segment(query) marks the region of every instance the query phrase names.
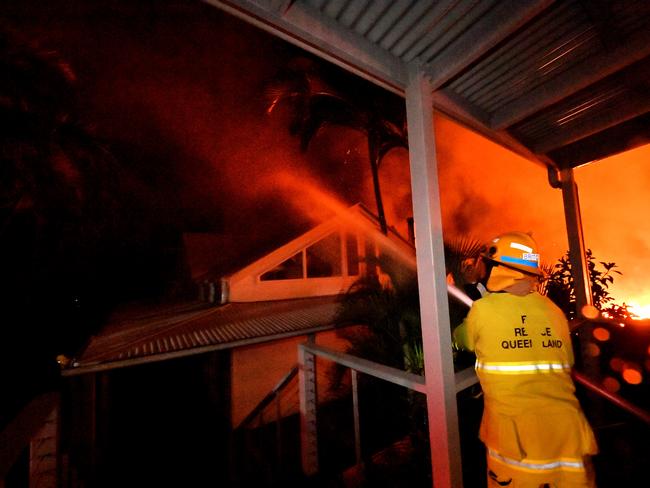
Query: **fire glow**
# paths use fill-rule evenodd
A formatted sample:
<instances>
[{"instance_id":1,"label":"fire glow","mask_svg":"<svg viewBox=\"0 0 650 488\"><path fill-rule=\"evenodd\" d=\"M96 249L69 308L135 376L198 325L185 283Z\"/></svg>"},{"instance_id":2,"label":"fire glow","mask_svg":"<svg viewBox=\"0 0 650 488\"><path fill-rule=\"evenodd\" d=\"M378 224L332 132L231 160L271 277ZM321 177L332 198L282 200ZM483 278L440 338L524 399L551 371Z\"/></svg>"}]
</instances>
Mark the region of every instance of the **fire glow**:
<instances>
[{"instance_id":1,"label":"fire glow","mask_svg":"<svg viewBox=\"0 0 650 488\"><path fill-rule=\"evenodd\" d=\"M641 305L637 302L633 301L629 303L629 310L636 316L635 319L639 320L650 319L650 304Z\"/></svg>"}]
</instances>

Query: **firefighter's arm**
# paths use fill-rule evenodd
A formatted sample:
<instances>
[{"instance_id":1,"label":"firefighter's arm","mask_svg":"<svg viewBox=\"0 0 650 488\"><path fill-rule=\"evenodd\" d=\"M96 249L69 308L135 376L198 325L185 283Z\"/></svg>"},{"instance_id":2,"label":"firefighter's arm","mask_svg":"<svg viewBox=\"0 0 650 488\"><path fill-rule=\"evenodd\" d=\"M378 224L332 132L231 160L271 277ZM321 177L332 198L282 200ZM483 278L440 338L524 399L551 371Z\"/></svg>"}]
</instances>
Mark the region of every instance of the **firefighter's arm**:
<instances>
[{"instance_id":1,"label":"firefighter's arm","mask_svg":"<svg viewBox=\"0 0 650 488\"><path fill-rule=\"evenodd\" d=\"M453 330L453 335L452 339L454 348L460 350L466 350L473 351L473 341L471 341L468 330L468 322L466 318L462 323Z\"/></svg>"},{"instance_id":2,"label":"firefighter's arm","mask_svg":"<svg viewBox=\"0 0 650 488\"><path fill-rule=\"evenodd\" d=\"M479 300L472 306L462 323L453 330L453 347L460 350L473 351L475 350L475 343L479 329L482 314L480 304L478 304Z\"/></svg>"}]
</instances>

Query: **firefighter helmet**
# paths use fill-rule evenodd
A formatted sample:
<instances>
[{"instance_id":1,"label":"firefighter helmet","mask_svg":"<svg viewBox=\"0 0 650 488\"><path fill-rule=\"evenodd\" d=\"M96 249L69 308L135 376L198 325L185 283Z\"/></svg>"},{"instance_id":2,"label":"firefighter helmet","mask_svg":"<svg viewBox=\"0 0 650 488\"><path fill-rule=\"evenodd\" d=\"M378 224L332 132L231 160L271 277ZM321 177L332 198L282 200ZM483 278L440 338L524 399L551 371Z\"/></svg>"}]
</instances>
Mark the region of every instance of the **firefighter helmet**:
<instances>
[{"instance_id":1,"label":"firefighter helmet","mask_svg":"<svg viewBox=\"0 0 650 488\"><path fill-rule=\"evenodd\" d=\"M529 234L522 232L508 232L495 237L488 245L487 250L483 255L483 257L496 264L522 272L539 276L543 275L540 265L536 242Z\"/></svg>"}]
</instances>

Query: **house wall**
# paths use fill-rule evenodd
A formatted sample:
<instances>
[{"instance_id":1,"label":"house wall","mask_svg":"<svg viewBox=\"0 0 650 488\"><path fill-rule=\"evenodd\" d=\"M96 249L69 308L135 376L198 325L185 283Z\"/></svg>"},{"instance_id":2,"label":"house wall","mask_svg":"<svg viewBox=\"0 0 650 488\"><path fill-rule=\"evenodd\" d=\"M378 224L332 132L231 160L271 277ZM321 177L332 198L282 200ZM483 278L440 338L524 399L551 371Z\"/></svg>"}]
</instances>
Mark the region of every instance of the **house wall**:
<instances>
[{"instance_id":1,"label":"house wall","mask_svg":"<svg viewBox=\"0 0 650 488\"><path fill-rule=\"evenodd\" d=\"M268 343L237 348L232 351L231 372L232 376L231 403L231 416L233 429L237 427L242 421L298 362L298 345L307 341L307 336L299 336ZM336 394L328 390L334 365L329 361L317 357L318 395L320 403L335 398ZM299 413L298 381L296 377L282 394L280 404L281 415L286 416ZM316 334L315 342L319 345L345 352L349 345L348 341L338 337L335 331L327 331ZM275 420L275 407L269 407L263 422Z\"/></svg>"},{"instance_id":2,"label":"house wall","mask_svg":"<svg viewBox=\"0 0 650 488\"><path fill-rule=\"evenodd\" d=\"M230 287L229 300L233 302L243 302L275 300L334 295L345 293L358 278L358 276L298 279L293 280L261 281L254 275Z\"/></svg>"}]
</instances>

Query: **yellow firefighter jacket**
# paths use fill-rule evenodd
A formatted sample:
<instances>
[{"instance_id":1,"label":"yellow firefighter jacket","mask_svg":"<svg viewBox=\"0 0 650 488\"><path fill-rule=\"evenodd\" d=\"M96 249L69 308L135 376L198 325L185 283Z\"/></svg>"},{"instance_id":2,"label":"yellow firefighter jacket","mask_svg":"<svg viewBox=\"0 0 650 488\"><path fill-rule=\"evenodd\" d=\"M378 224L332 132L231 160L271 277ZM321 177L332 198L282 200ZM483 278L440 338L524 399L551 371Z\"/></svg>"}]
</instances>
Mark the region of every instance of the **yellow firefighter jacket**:
<instances>
[{"instance_id":1,"label":"yellow firefighter jacket","mask_svg":"<svg viewBox=\"0 0 650 488\"><path fill-rule=\"evenodd\" d=\"M479 434L490 455L506 462L513 467L534 472L548 470L583 470L583 456L597 453L595 438L574 394L574 386L570 373L574 361L568 325L562 311L547 298L535 292L525 296L519 296L508 293L492 293L475 302L463 324L454 331L454 336L459 345L476 353L476 369L484 394L484 411Z\"/></svg>"}]
</instances>

